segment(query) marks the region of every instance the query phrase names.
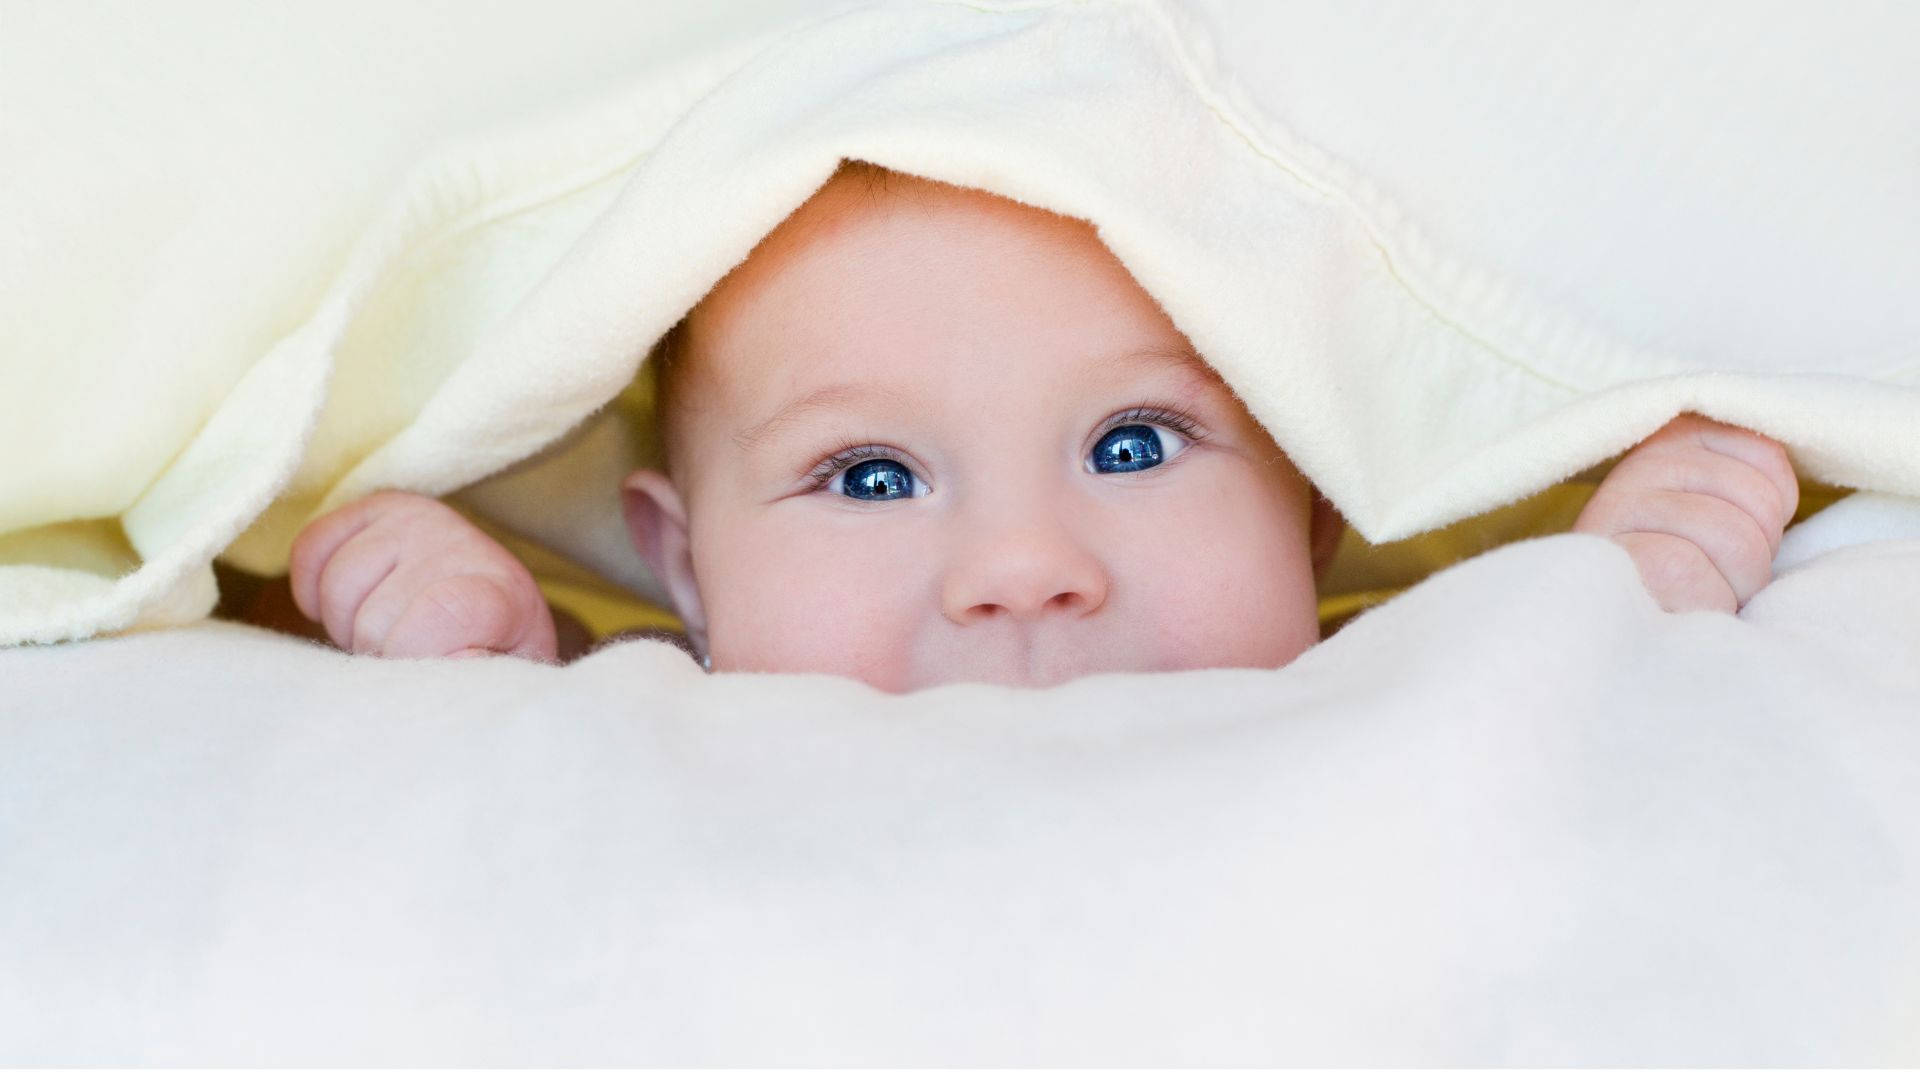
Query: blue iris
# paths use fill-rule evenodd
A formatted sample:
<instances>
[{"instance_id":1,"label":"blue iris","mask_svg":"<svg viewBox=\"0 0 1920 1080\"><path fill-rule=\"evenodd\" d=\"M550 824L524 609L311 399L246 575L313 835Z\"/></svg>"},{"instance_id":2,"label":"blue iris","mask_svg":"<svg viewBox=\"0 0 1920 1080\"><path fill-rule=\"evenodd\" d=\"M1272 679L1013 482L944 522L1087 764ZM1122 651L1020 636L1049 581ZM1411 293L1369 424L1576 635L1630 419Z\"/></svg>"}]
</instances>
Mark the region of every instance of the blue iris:
<instances>
[{"instance_id":1,"label":"blue iris","mask_svg":"<svg viewBox=\"0 0 1920 1080\"><path fill-rule=\"evenodd\" d=\"M852 466L844 473L843 486L845 494L852 498L870 501L883 501L912 496L913 476L900 463L887 459L871 459Z\"/></svg>"},{"instance_id":2,"label":"blue iris","mask_svg":"<svg viewBox=\"0 0 1920 1080\"><path fill-rule=\"evenodd\" d=\"M1152 425L1132 424L1115 428L1102 437L1092 453L1094 471L1101 473L1121 473L1147 470L1162 464L1166 452L1160 435ZM888 501L915 496L915 482L912 472L899 462L888 458L871 458L847 467L840 476L843 495L862 501Z\"/></svg>"},{"instance_id":3,"label":"blue iris","mask_svg":"<svg viewBox=\"0 0 1920 1080\"><path fill-rule=\"evenodd\" d=\"M1128 472L1148 469L1162 463L1162 448L1158 434L1152 427L1145 425L1127 425L1110 431L1096 447L1092 456L1096 472Z\"/></svg>"}]
</instances>

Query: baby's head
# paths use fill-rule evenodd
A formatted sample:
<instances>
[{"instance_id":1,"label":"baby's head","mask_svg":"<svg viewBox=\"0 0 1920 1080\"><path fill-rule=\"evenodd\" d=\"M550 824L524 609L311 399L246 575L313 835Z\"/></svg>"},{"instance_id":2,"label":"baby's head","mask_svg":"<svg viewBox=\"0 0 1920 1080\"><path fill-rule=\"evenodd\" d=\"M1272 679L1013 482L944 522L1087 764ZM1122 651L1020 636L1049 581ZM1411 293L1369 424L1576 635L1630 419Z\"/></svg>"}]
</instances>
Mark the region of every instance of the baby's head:
<instances>
[{"instance_id":1,"label":"baby's head","mask_svg":"<svg viewBox=\"0 0 1920 1080\"><path fill-rule=\"evenodd\" d=\"M668 467L629 476L623 497L632 538L715 671L834 672L895 692L958 681L1047 686L1092 672L1281 666L1318 640L1315 575L1337 545L1341 522L1087 224L982 192L855 164L846 165L715 287L662 344L658 407Z\"/></svg>"}]
</instances>

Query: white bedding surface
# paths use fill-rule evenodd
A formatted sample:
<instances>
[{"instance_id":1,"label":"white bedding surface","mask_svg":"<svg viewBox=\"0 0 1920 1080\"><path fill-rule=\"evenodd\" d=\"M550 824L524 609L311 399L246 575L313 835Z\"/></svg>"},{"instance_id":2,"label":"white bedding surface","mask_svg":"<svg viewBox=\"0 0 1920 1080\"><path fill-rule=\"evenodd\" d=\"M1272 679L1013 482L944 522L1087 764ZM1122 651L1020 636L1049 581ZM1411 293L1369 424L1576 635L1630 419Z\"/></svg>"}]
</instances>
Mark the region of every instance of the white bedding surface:
<instances>
[{"instance_id":1,"label":"white bedding surface","mask_svg":"<svg viewBox=\"0 0 1920 1080\"><path fill-rule=\"evenodd\" d=\"M563 669L513 660L380 662L224 623L0 653L0 958L0 1060L12 1063L909 1063L1920 1064L1920 539L1857 544L1816 555L1781 576L1739 615L1661 615L1614 544L1568 535L1505 547L1434 577L1282 669L1097 676L1044 691L959 684L894 698L827 676L709 675L662 643L617 644Z\"/></svg>"}]
</instances>

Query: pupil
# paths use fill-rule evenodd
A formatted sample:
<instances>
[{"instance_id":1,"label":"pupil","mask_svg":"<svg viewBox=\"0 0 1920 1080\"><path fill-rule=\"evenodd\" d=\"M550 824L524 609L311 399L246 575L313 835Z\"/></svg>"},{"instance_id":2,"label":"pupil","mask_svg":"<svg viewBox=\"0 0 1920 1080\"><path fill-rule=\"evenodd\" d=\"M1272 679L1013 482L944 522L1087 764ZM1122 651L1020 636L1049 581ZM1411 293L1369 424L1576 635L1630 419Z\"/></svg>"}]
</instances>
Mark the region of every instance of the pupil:
<instances>
[{"instance_id":1,"label":"pupil","mask_svg":"<svg viewBox=\"0 0 1920 1080\"><path fill-rule=\"evenodd\" d=\"M905 496L910 482L906 479L904 468L895 461L879 459L859 463L850 469L846 481L846 490L850 497L863 500L882 501Z\"/></svg>"},{"instance_id":2,"label":"pupil","mask_svg":"<svg viewBox=\"0 0 1920 1080\"><path fill-rule=\"evenodd\" d=\"M1157 432L1149 425L1128 425L1114 430L1107 435L1096 449L1094 456L1096 471L1113 472L1141 471L1158 465L1162 458L1162 450Z\"/></svg>"}]
</instances>

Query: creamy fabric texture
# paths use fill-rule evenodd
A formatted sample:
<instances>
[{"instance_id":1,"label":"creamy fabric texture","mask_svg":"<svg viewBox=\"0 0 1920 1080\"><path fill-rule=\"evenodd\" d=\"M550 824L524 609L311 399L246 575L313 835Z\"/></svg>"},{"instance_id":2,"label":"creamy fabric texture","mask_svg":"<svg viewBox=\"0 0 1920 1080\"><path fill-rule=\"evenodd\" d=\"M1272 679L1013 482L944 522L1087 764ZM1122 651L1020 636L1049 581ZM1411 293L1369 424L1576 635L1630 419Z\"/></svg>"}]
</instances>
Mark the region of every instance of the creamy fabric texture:
<instances>
[{"instance_id":1,"label":"creamy fabric texture","mask_svg":"<svg viewBox=\"0 0 1920 1080\"><path fill-rule=\"evenodd\" d=\"M1913 8L1255 2L320 4L270 9L188 1L163 7L0 4L0 571L0 643L0 676L0 1061L18 1064L1920 1064L1920 293ZM1385 541L1488 511L1607 460L1687 408L1781 438L1805 478L1862 490L1788 532L1771 583L1738 615L1662 615L1618 546L1574 535L1503 547L1423 582L1282 669L1100 675L1042 691L963 684L892 697L835 676L707 675L667 644L621 643L563 669L505 660L379 661L212 620L214 558L273 574L311 517L383 486L448 495L656 599L622 533L615 487L641 445L603 406L631 384L652 343L848 156L1083 216L1363 534Z\"/></svg>"},{"instance_id":2,"label":"creamy fabric texture","mask_svg":"<svg viewBox=\"0 0 1920 1080\"><path fill-rule=\"evenodd\" d=\"M170 13L11 7L0 86L10 101L0 203L23 241L5 251L0 452L20 466L0 477L0 641L49 641L198 618L212 606L215 555L262 574L282 570L294 534L315 514L383 485L447 494L554 445L629 382L651 343L848 155L1086 217L1306 472L1371 540L1395 539L1508 502L1615 454L1688 407L1783 439L1809 479L1920 496L1919 214L1912 191L1911 8L1826 14L1732 8L1521 16L1496 6L1436 16L1417 6L1095 3L742 5L696 16L668 5L384 9L373 5L275 16L209 7ZM612 498L569 511L539 496L500 499L509 515L641 590L652 586L623 551ZM619 469L555 452L568 476Z\"/></svg>"},{"instance_id":3,"label":"creamy fabric texture","mask_svg":"<svg viewBox=\"0 0 1920 1080\"><path fill-rule=\"evenodd\" d=\"M1282 669L1101 675L1045 690L955 684L895 697L831 676L703 675L684 653L661 643L617 644L563 669L505 660L380 662L224 623L1 654L0 777L0 1058L10 1063L329 1064L1920 1064L1920 724L1920 540L1849 544L1789 570L1736 617L1659 613L1623 550L1597 537L1559 536L1507 546L1435 576Z\"/></svg>"}]
</instances>

